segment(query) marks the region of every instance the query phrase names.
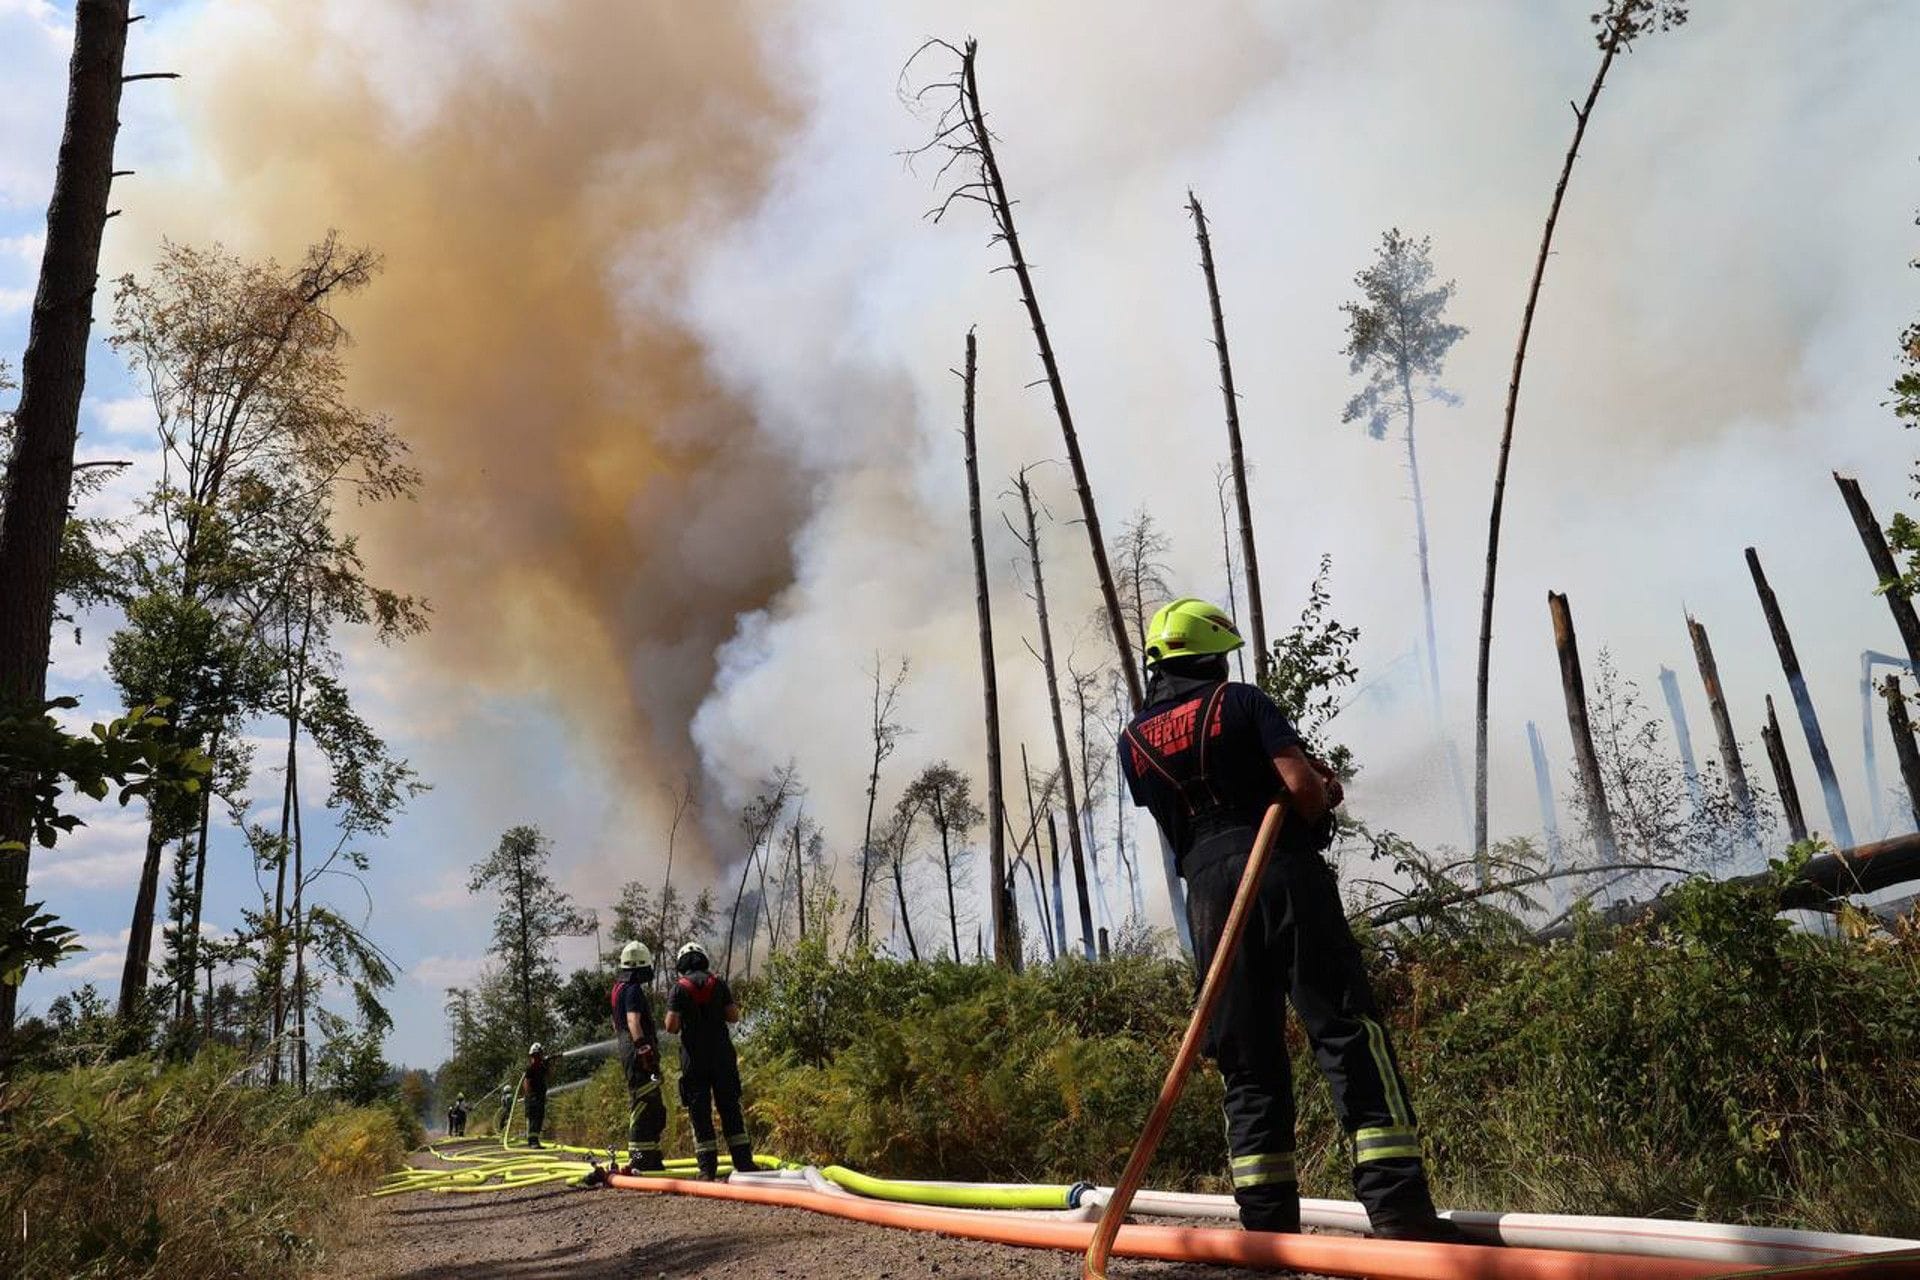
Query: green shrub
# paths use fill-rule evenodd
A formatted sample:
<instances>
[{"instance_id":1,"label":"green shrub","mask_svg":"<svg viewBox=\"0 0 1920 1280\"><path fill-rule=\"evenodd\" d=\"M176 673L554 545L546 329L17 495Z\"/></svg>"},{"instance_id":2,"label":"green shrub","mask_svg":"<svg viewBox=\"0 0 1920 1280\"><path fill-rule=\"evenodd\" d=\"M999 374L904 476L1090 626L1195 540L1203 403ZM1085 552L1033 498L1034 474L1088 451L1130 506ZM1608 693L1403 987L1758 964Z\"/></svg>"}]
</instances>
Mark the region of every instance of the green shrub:
<instances>
[{"instance_id":1,"label":"green shrub","mask_svg":"<svg viewBox=\"0 0 1920 1280\"><path fill-rule=\"evenodd\" d=\"M0 1235L0 1274L28 1277L275 1277L295 1275L319 1260L327 1231L351 1194L396 1165L407 1150L409 1132L390 1106L351 1109L324 1100L227 1084L238 1063L225 1053L207 1052L190 1065L162 1067L149 1057L23 1076L0 1088L0 1215L13 1227Z\"/></svg>"},{"instance_id":2,"label":"green shrub","mask_svg":"<svg viewBox=\"0 0 1920 1280\"><path fill-rule=\"evenodd\" d=\"M1368 940L1377 992L1422 1121L1438 1198L1449 1204L1493 1209L1690 1216L1912 1235L1920 1228L1920 933L1855 929L1837 938L1791 929L1763 890L1687 885L1671 923L1542 947L1498 927ZM742 1049L749 1113L761 1147L799 1160L840 1160L882 1175L1035 1181L1112 1180L1151 1105L1191 1007L1193 974L1185 963L1132 955L1101 966L1072 961L1015 976L984 965L916 964L858 955L837 962L814 945L775 958L753 993ZM1225 1162L1216 1072L1195 1073L1151 1175L1155 1185L1220 1189ZM1303 1192L1349 1196L1349 1159L1327 1090L1296 1027L1292 1032ZM685 1132L670 1093L670 1134Z\"/></svg>"}]
</instances>

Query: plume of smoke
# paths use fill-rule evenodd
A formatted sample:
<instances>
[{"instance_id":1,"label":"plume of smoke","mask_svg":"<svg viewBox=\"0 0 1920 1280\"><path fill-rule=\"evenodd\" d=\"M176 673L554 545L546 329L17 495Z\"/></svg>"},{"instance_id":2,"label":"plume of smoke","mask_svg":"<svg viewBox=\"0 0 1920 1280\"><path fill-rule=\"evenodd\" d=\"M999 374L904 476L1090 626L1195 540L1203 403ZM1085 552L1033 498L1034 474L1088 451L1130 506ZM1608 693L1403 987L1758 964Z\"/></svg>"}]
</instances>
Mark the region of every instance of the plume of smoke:
<instances>
[{"instance_id":1,"label":"plume of smoke","mask_svg":"<svg viewBox=\"0 0 1920 1280\"><path fill-rule=\"evenodd\" d=\"M861 717L850 713L876 648L913 657L900 780L927 758L979 758L953 363L968 324L980 324L982 474L1004 475L1055 450L1024 321L977 224L924 225L930 175L903 173L897 154L925 137L894 91L901 61L929 33L979 35L984 89L1103 506L1115 514L1149 501L1174 540L1175 586L1214 582L1211 473L1223 446L1201 288L1179 204L1189 184L1208 200L1234 347L1272 617L1290 617L1322 549L1334 551L1337 612L1363 627L1362 669L1379 680L1340 723L1365 768L1353 797L1371 816L1425 839L1459 839L1409 663L1419 616L1400 480L1380 453L1337 425L1347 386L1337 307L1384 226L1433 235L1437 270L1461 283L1453 318L1473 330L1449 370L1466 403L1423 423L1444 663L1465 670L1504 355L1573 92L1593 58L1584 7L1499 6L1216 5L1204 24L1171 21L1163 5L871 4L548 6L330 0L213 11L196 27L191 125L209 177L154 225L205 225L282 251L333 223L385 250L391 267L355 320L365 389L419 441L429 498L376 530L379 546L439 607L433 655L458 681L547 691L599 736L613 777L679 770L691 736L716 800L740 800L770 764L794 755L838 849L858 830ZM1810 7L1774 0L1701 12L1685 31L1632 53L1596 119L1557 247L1530 362L1496 655L1495 830L1535 826L1521 725L1558 705L1542 595L1570 591L1587 630L1635 673L1684 654L1682 600L1711 624L1738 717L1777 682L1737 553L1756 540L1773 556L1822 706L1847 707L1860 644L1889 641L1825 470L1855 467L1888 507L1907 444L1877 410L1910 298L1911 135L1897 110L1920 31L1866 2ZM1044 702L1016 625L999 630L1009 743L1044 740ZM1052 536L1061 617L1084 616L1094 599L1071 537ZM1003 619L1023 616L1009 543L990 549Z\"/></svg>"},{"instance_id":2,"label":"plume of smoke","mask_svg":"<svg viewBox=\"0 0 1920 1280\"><path fill-rule=\"evenodd\" d=\"M599 744L604 775L647 808L691 758L686 729L738 614L762 604L790 577L790 540L807 504L803 489L740 400L715 386L703 345L672 318L670 302L696 249L756 197L788 111L770 87L747 9L656 3L591 6L447 2L412 6L331 0L210 9L181 34L179 58L194 66L184 106L200 170L140 210L148 227L174 236L213 234L249 251L288 255L332 225L384 253L385 276L349 314L357 395L395 417L427 477L419 505L364 516L374 555L388 577L432 598L436 624L408 665L434 669L419 697L473 701L466 691L545 692Z\"/></svg>"}]
</instances>

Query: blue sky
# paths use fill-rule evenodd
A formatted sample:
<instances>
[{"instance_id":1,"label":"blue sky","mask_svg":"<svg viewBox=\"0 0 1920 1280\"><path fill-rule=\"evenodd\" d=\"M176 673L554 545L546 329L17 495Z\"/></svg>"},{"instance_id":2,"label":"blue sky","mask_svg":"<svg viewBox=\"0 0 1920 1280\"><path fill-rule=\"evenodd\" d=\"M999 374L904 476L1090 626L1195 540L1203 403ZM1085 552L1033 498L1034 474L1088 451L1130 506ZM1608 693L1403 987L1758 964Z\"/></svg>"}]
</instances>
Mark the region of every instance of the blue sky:
<instances>
[{"instance_id":1,"label":"blue sky","mask_svg":"<svg viewBox=\"0 0 1920 1280\"><path fill-rule=\"evenodd\" d=\"M421 447L421 503L367 524L377 570L398 587L430 591L442 622L428 639L391 652L350 640L347 673L364 707L433 786L373 854L371 930L402 964L393 1056L428 1064L445 1053L440 991L476 972L491 911L464 894L464 870L514 821L550 829L563 882L584 904L604 906L622 879L659 874L664 784L692 772L704 791L692 874L727 874L734 808L771 766L796 759L842 866L863 814L861 692L876 649L913 658L900 773L937 758L978 759L977 674L950 374L962 332L980 327L985 485L1057 450L1020 314L975 219L928 225L929 177L899 162L923 131L895 96L900 63L928 32L979 34L996 127L1108 522L1149 504L1171 531L1180 586L1218 595L1218 401L1182 200L1193 185L1213 216L1254 476L1269 616L1290 616L1323 549L1335 554L1335 601L1360 628L1367 690L1339 721L1365 768L1352 800L1370 818L1432 844L1461 839L1418 677L1418 612L1400 453L1338 424L1349 383L1337 307L1382 228L1430 233L1468 335L1448 371L1462 406L1428 411L1421 448L1436 554L1448 732L1470 745L1471 661L1486 496L1510 345L1541 216L1594 55L1583 3L1504 0L1357 7L1303 0L1219 5L1211 22L1167 25L1157 5L869 4L816 0L743 9L634 5L597 33L567 4L318 0L310 4L157 3L134 33L130 69L179 68L185 80L131 86L123 113L120 188L104 274L141 269L160 235L288 256L328 225L389 251L389 271L356 313L358 390ZM1651 697L1660 665L1681 669L1698 748L1709 738L1680 623L1685 608L1708 622L1750 754L1761 697L1785 695L1739 556L1759 545L1798 637L1859 828L1869 807L1855 684L1860 649L1899 647L1826 473L1857 473L1883 517L1907 500L1914 446L1882 410L1900 328L1920 312L1914 209L1920 205L1920 130L1907 106L1920 29L1900 2L1713 6L1618 63L1575 174L1529 361L1503 561L1493 783L1497 831L1537 827L1523 725L1537 720L1559 773L1569 756L1543 594L1568 591L1590 654L1604 646ZM18 365L63 102L64 6L0 0L0 357ZM33 1008L83 979L114 986L140 847L139 814L108 810L34 870L34 893L81 929L90 952L26 987ZM571 272L596 282L625 340L589 352L590 391L534 419L511 397L541 381L572 298L544 285ZM124 509L153 453L140 388L97 342L83 415L82 456L133 459L104 502ZM1009 740L1048 744L1012 544L989 528ZM114 702L99 666L111 616L56 645L55 683L103 715ZM703 432L726 435L734 483L703 490L643 460ZM1075 526L1049 532L1057 617L1084 617L1093 603ZM223 832L207 914L221 928L254 893L244 852ZM490 288L459 295L494 323L470 354L440 341L447 289L491 272ZM777 95L752 63L756 47L780 54ZM446 197L411 179L451 156ZM259 815L277 805L277 775L262 760ZM1041 479L1063 520L1072 499L1052 468ZM553 214L524 199L523 173L548 186ZM322 137L331 102L357 132Z\"/></svg>"}]
</instances>

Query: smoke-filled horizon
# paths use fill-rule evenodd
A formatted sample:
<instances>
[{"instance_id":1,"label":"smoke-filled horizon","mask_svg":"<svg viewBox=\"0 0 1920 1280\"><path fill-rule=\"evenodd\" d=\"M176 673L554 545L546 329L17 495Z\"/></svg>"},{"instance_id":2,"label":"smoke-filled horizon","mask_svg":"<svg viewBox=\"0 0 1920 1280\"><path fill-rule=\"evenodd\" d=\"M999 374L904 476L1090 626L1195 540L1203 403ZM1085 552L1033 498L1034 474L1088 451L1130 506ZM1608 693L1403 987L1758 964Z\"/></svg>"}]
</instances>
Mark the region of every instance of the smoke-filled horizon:
<instances>
[{"instance_id":1,"label":"smoke-filled horizon","mask_svg":"<svg viewBox=\"0 0 1920 1280\"><path fill-rule=\"evenodd\" d=\"M1338 421L1350 392L1339 307L1386 227L1432 237L1437 274L1459 283L1451 319L1468 327L1443 379L1462 402L1421 411L1448 730L1470 759L1474 635L1493 455L1513 336L1551 185L1596 56L1584 4L1221 5L1186 23L1156 5L490 5L327 2L209 9L178 31L190 180L169 179L128 216L141 231L289 256L331 226L384 252L387 272L351 312L356 390L413 441L427 481L417 504L367 517L375 565L437 607L432 636L379 663L414 723L439 725L440 795L520 786L522 811L585 788L604 802L554 817L580 884L656 871L664 785L691 773L703 790L709 871L737 864L732 811L772 767L795 760L835 853L850 864L864 807L867 674L878 658L913 664L883 806L921 764L942 757L977 775L983 750L955 377L965 331L979 326L982 486L991 503L1016 468L1061 454L1025 319L981 209L929 222L935 166L902 161L930 130L900 95L903 64L928 35L981 38L981 85L1108 529L1145 507L1170 537L1176 593L1224 595L1214 473L1226 450L1202 283L1184 199L1189 186L1207 203L1240 391L1271 630L1292 620L1322 552L1333 554L1335 614L1361 627L1362 691L1335 725L1363 766L1351 802L1369 819L1431 845L1465 840L1421 687L1419 596L1401 447ZM1523 725L1539 722L1565 799L1567 741L1544 593L1568 592L1590 666L1603 646L1650 697L1659 664L1678 668L1703 756L1712 741L1682 622L1687 608L1708 625L1755 775L1761 697L1785 692L1739 551L1758 545L1789 617L1861 832L1869 829L1855 686L1859 650L1898 646L1828 471L1857 473L1884 520L1906 500L1912 447L1882 407L1900 326L1914 314L1915 124L1898 110L1920 35L1897 5L1777 3L1702 9L1682 31L1651 37L1616 64L1574 173L1535 327L1509 491L1494 658L1493 825L1497 838L1539 828ZM1050 739L1016 545L988 512L1007 740L1046 760ZM1104 658L1085 543L1061 470L1040 470L1059 645L1083 668ZM462 728L461 716L527 698L591 739L545 779L507 768L525 749ZM1788 726L1809 817L1826 830L1802 739ZM942 74L931 53L907 71L910 85Z\"/></svg>"}]
</instances>

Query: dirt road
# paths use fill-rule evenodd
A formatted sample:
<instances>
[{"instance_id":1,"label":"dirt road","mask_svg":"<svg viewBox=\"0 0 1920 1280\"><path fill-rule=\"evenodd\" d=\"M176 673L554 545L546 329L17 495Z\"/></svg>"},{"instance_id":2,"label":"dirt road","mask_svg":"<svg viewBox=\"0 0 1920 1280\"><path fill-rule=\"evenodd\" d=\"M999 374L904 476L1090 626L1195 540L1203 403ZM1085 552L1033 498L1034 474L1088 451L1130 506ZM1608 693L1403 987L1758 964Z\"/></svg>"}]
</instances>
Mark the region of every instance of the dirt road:
<instances>
[{"instance_id":1,"label":"dirt road","mask_svg":"<svg viewBox=\"0 0 1920 1280\"><path fill-rule=\"evenodd\" d=\"M762 1277L790 1280L987 1280L1079 1277L1079 1257L873 1227L799 1210L655 1194L547 1186L471 1195L425 1193L366 1201L348 1247L330 1270L340 1280L545 1280L612 1280L616 1277L652 1280L758 1280ZM1248 1280L1250 1273L1231 1269L1122 1260L1114 1271L1130 1280Z\"/></svg>"}]
</instances>

